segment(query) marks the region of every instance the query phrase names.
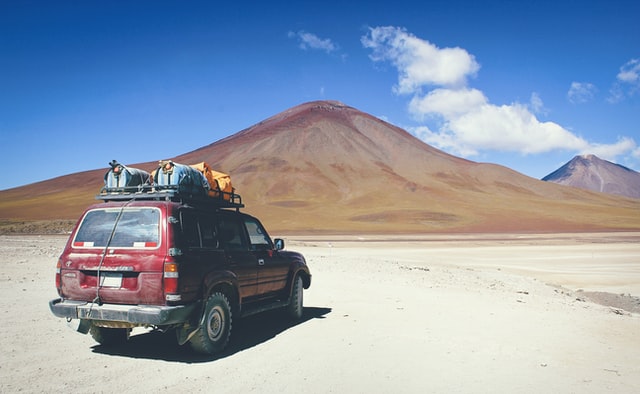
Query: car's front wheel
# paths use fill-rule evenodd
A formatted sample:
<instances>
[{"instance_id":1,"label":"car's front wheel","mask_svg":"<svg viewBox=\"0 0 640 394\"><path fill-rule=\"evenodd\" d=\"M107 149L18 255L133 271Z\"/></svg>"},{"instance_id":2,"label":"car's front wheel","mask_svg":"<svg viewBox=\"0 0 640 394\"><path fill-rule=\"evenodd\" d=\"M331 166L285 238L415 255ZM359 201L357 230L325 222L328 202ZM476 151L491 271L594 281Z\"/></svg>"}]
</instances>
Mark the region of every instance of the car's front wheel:
<instances>
[{"instance_id":1,"label":"car's front wheel","mask_svg":"<svg viewBox=\"0 0 640 394\"><path fill-rule=\"evenodd\" d=\"M298 320L302 318L303 312L303 281L301 276L297 275L294 279L292 286L292 291L290 301L287 310L288 315L294 320Z\"/></svg>"},{"instance_id":2,"label":"car's front wheel","mask_svg":"<svg viewBox=\"0 0 640 394\"><path fill-rule=\"evenodd\" d=\"M211 295L207 301L202 322L196 332L190 340L190 346L197 352L205 354L213 354L222 351L229 341L232 325L232 314L230 304L228 299L224 293L218 292Z\"/></svg>"}]
</instances>

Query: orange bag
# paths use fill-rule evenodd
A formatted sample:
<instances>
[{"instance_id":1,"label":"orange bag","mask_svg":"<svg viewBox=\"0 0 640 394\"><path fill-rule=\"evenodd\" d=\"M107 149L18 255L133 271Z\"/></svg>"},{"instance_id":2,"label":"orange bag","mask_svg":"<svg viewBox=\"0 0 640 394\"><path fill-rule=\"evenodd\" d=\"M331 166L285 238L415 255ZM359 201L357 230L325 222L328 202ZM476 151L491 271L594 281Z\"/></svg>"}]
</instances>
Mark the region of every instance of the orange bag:
<instances>
[{"instance_id":1,"label":"orange bag","mask_svg":"<svg viewBox=\"0 0 640 394\"><path fill-rule=\"evenodd\" d=\"M212 170L206 162L196 163L190 166L201 172L207 180L209 187L208 195L211 197L221 198L225 200L229 201L234 191L231 181L230 176L226 174Z\"/></svg>"}]
</instances>

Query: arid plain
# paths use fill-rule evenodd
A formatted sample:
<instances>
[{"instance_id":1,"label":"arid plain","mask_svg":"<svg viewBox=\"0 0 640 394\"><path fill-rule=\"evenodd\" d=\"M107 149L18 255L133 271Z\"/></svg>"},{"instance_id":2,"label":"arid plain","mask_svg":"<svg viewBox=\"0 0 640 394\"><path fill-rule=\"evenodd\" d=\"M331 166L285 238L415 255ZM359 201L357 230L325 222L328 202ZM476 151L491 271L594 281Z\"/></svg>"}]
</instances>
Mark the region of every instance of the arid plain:
<instances>
[{"instance_id":1,"label":"arid plain","mask_svg":"<svg viewBox=\"0 0 640 394\"><path fill-rule=\"evenodd\" d=\"M311 288L305 292L305 310L302 322L290 326L278 312L235 321L229 349L217 357L204 358L174 344L173 336L137 331L125 348L100 347L87 335L78 334L49 312L48 301L56 296L53 280L56 260L66 240L66 236L0 236L0 302L1 324L0 392L411 392L626 393L640 393L640 258L640 232L615 233L545 234L478 234L406 236L385 236L286 237L287 248L304 252L314 276Z\"/></svg>"}]
</instances>

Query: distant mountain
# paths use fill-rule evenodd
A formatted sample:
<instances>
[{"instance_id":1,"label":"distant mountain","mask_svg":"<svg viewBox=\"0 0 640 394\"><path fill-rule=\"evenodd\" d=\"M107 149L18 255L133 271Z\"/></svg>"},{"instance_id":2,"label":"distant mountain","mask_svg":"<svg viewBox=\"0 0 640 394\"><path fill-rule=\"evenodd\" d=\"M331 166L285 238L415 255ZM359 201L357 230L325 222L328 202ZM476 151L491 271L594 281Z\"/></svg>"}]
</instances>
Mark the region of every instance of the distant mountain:
<instances>
[{"instance_id":1,"label":"distant mountain","mask_svg":"<svg viewBox=\"0 0 640 394\"><path fill-rule=\"evenodd\" d=\"M575 157L557 170L546 176L541 180L555 183L587 190L596 191L634 198L640 198L640 173L618 164L603 160L594 155L580 155Z\"/></svg>"},{"instance_id":2,"label":"distant mountain","mask_svg":"<svg viewBox=\"0 0 640 394\"><path fill-rule=\"evenodd\" d=\"M315 101L294 107L228 137L194 151L170 158L179 163L190 164L206 161L215 169L231 175L234 186L246 205L246 211L258 215L273 233L405 233L452 232L541 232L640 229L640 201L598 193L587 192L533 179L500 165L477 163L450 155L428 145L401 129L356 109L335 101ZM102 185L102 178L113 153L105 152L105 169L73 174L18 188L0 192L0 220L18 218L31 220L54 219L75 219L91 201ZM157 167L157 161L128 165L150 171Z\"/></svg>"}]
</instances>

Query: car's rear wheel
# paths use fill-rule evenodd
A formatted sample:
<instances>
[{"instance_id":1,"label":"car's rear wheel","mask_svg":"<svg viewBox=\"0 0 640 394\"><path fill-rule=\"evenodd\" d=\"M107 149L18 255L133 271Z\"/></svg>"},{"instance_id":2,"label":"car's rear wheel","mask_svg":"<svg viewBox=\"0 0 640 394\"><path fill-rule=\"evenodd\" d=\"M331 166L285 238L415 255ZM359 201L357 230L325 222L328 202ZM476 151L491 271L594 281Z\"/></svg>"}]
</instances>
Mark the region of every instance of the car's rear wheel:
<instances>
[{"instance_id":1,"label":"car's rear wheel","mask_svg":"<svg viewBox=\"0 0 640 394\"><path fill-rule=\"evenodd\" d=\"M102 345L109 346L117 345L126 343L129 337L130 329L126 328L110 328L100 327L92 324L90 328L90 333L94 340Z\"/></svg>"},{"instance_id":2,"label":"car's rear wheel","mask_svg":"<svg viewBox=\"0 0 640 394\"><path fill-rule=\"evenodd\" d=\"M195 333L190 340L190 346L197 352L205 354L214 354L224 349L228 342L230 337L232 325L232 314L229 301L225 294L219 292L211 295L207 301L202 322Z\"/></svg>"},{"instance_id":3,"label":"car's rear wheel","mask_svg":"<svg viewBox=\"0 0 640 394\"><path fill-rule=\"evenodd\" d=\"M290 300L289 304L287 308L288 315L294 320L298 320L302 318L303 310L303 281L301 276L297 275L294 279L292 286L292 291Z\"/></svg>"}]
</instances>

